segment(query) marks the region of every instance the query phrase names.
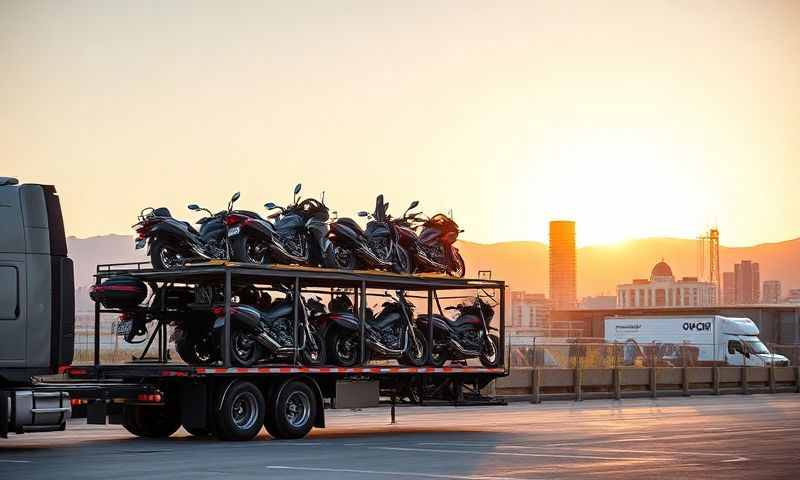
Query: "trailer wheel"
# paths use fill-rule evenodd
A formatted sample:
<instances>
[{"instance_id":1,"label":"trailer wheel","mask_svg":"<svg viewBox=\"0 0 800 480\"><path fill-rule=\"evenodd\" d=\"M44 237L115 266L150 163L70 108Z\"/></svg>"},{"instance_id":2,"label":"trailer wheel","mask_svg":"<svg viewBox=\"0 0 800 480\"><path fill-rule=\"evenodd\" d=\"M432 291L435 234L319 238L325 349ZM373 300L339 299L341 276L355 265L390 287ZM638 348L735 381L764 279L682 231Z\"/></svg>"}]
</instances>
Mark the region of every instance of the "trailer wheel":
<instances>
[{"instance_id":1,"label":"trailer wheel","mask_svg":"<svg viewBox=\"0 0 800 480\"><path fill-rule=\"evenodd\" d=\"M313 426L320 407L317 403L315 394L307 384L300 381L289 381L281 388L273 389L270 393L270 408L268 413L269 419L264 423L270 435L277 439L298 439L306 436Z\"/></svg>"},{"instance_id":2,"label":"trailer wheel","mask_svg":"<svg viewBox=\"0 0 800 480\"><path fill-rule=\"evenodd\" d=\"M258 435L264 422L265 402L261 391L250 381L236 382L227 389L223 389L221 393L224 397L220 410L216 412L216 434L221 440L236 441L243 441L250 440Z\"/></svg>"},{"instance_id":3,"label":"trailer wheel","mask_svg":"<svg viewBox=\"0 0 800 480\"><path fill-rule=\"evenodd\" d=\"M180 420L177 408L177 404L171 403L161 406L125 405L123 413L124 417L123 422L123 427L131 433L137 436L151 438L164 438L168 437L177 431L180 427Z\"/></svg>"}]
</instances>

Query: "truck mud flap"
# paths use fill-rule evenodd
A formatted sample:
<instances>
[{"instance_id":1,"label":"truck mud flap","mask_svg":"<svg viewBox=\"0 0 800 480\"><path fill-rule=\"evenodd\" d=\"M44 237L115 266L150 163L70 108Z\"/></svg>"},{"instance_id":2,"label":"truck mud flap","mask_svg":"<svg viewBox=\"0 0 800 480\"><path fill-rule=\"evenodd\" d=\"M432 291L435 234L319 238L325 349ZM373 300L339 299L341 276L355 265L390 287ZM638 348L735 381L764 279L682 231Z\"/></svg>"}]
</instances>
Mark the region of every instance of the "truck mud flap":
<instances>
[{"instance_id":1,"label":"truck mud flap","mask_svg":"<svg viewBox=\"0 0 800 480\"><path fill-rule=\"evenodd\" d=\"M10 411L9 399L8 392L4 391L0 391L0 438L8 438L8 434Z\"/></svg>"}]
</instances>

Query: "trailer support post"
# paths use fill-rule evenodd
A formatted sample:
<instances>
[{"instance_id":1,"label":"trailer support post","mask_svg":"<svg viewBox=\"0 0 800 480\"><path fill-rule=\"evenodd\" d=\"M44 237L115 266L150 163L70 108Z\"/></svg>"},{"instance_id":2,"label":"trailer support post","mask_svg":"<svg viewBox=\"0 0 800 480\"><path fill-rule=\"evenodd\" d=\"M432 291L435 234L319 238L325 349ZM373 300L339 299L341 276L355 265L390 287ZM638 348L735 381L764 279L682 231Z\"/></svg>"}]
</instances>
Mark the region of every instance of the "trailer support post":
<instances>
[{"instance_id":1,"label":"trailer support post","mask_svg":"<svg viewBox=\"0 0 800 480\"><path fill-rule=\"evenodd\" d=\"M99 366L100 362L100 302L95 302L94 336L94 367ZM102 283L100 277L96 277L95 285L98 286Z\"/></svg>"},{"instance_id":2,"label":"trailer support post","mask_svg":"<svg viewBox=\"0 0 800 480\"><path fill-rule=\"evenodd\" d=\"M434 345L433 338L434 333L433 318L433 295L434 291L430 289L428 291L427 305L428 325L428 332L426 332L426 339L428 346L429 357L432 358ZM429 360L429 359L424 359L426 364Z\"/></svg>"},{"instance_id":3,"label":"trailer support post","mask_svg":"<svg viewBox=\"0 0 800 480\"><path fill-rule=\"evenodd\" d=\"M359 327L360 329L360 363L363 364L366 356L365 333L366 313L367 296L366 295L366 282L362 280L360 286L358 307L360 323Z\"/></svg>"},{"instance_id":4,"label":"trailer support post","mask_svg":"<svg viewBox=\"0 0 800 480\"><path fill-rule=\"evenodd\" d=\"M299 276L295 276L293 288L293 340L294 344L293 355L293 364L297 366L298 362L299 345L298 338L298 331L299 309L301 304L300 299L300 295ZM306 338L306 342L310 341Z\"/></svg>"},{"instance_id":5,"label":"trailer support post","mask_svg":"<svg viewBox=\"0 0 800 480\"><path fill-rule=\"evenodd\" d=\"M231 272L226 268L225 272L224 287L224 310L223 345L222 349L223 353L223 365L226 369L231 367L231 354L230 350L231 336L231 317L230 313L231 307Z\"/></svg>"}]
</instances>

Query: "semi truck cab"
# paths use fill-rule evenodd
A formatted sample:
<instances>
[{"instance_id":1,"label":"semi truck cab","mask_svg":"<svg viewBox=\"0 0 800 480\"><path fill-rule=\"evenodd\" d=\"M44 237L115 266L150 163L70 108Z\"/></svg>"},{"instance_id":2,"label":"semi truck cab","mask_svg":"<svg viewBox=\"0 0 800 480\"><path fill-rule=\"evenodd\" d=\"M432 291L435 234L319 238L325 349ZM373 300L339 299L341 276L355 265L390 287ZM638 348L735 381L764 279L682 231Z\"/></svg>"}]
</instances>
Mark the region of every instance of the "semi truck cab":
<instances>
[{"instance_id":1,"label":"semi truck cab","mask_svg":"<svg viewBox=\"0 0 800 480\"><path fill-rule=\"evenodd\" d=\"M753 321L747 318L740 318L721 317L720 328L719 345L727 364L732 365L767 366L789 366L789 360L785 356L771 353L767 347L759 338L759 329Z\"/></svg>"},{"instance_id":2,"label":"semi truck cab","mask_svg":"<svg viewBox=\"0 0 800 480\"><path fill-rule=\"evenodd\" d=\"M21 184L14 177L0 177L0 436L4 437L10 432L62 430L70 411L68 395L64 392L37 390L33 383L33 377L57 373L60 368L71 364L73 358L75 321L74 312L74 277L72 260L67 256L67 248L60 202L55 188L51 185Z\"/></svg>"}]
</instances>

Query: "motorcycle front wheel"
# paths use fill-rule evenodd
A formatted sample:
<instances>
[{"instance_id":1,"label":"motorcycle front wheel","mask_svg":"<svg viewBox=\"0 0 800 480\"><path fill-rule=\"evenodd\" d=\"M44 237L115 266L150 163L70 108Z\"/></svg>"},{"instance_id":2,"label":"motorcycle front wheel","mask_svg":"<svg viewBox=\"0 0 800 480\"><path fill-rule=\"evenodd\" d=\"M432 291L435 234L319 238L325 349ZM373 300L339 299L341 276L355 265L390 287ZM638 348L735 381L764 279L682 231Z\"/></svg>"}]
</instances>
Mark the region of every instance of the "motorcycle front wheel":
<instances>
[{"instance_id":1,"label":"motorcycle front wheel","mask_svg":"<svg viewBox=\"0 0 800 480\"><path fill-rule=\"evenodd\" d=\"M424 365L428 359L429 355L427 338L420 328L414 327L414 339L409 338L409 348L404 352L399 360L400 364L412 366L416 367L420 367Z\"/></svg>"},{"instance_id":2,"label":"motorcycle front wheel","mask_svg":"<svg viewBox=\"0 0 800 480\"><path fill-rule=\"evenodd\" d=\"M459 278L463 278L465 275L465 265L464 261L462 257L459 252L454 252L450 267L447 273L451 276Z\"/></svg>"},{"instance_id":3,"label":"motorcycle front wheel","mask_svg":"<svg viewBox=\"0 0 800 480\"><path fill-rule=\"evenodd\" d=\"M306 346L301 353L301 360L303 364L310 366L317 366L325 364L326 358L325 348L323 339L319 333L315 331L312 331L311 338L307 339Z\"/></svg>"},{"instance_id":4,"label":"motorcycle front wheel","mask_svg":"<svg viewBox=\"0 0 800 480\"><path fill-rule=\"evenodd\" d=\"M405 249L398 245L396 245L395 250L395 258L392 267L394 272L401 274L411 274L413 271L412 265L410 257L408 253Z\"/></svg>"},{"instance_id":5,"label":"motorcycle front wheel","mask_svg":"<svg viewBox=\"0 0 800 480\"><path fill-rule=\"evenodd\" d=\"M498 347L499 349L499 339L497 335L491 334L485 338L483 347L480 356L480 361L483 366L487 368L495 368L498 366L500 357Z\"/></svg>"}]
</instances>

